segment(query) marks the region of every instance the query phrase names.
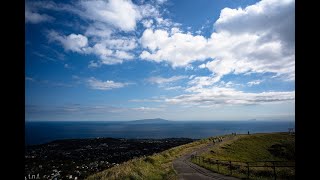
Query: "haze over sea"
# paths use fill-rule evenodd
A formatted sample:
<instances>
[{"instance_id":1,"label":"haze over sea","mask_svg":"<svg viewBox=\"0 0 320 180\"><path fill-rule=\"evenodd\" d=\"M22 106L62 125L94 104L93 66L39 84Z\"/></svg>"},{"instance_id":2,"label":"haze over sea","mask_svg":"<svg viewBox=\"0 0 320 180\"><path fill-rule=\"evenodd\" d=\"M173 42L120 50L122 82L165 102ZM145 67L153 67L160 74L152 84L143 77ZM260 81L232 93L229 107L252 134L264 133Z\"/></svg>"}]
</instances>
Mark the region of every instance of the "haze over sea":
<instances>
[{"instance_id":1,"label":"haze over sea","mask_svg":"<svg viewBox=\"0 0 320 180\"><path fill-rule=\"evenodd\" d=\"M228 134L233 132L240 133L246 133L250 130L250 133L275 132L287 132L289 128L294 128L295 122L293 121L258 121L253 120L241 121L173 121L158 120L152 122L146 121L90 121L48 122L25 122L25 145L31 145L40 144L62 139L87 138L107 137L118 138L153 138L157 139L166 138L181 138L179 137L198 139L219 135Z\"/></svg>"}]
</instances>

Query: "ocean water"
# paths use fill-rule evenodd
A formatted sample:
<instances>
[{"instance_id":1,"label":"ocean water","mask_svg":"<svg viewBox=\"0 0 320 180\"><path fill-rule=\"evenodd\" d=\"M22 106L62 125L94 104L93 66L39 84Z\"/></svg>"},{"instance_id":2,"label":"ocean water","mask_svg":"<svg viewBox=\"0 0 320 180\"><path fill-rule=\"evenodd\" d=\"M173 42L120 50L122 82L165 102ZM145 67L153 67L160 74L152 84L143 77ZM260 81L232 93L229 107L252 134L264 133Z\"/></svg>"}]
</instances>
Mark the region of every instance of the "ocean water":
<instances>
[{"instance_id":1,"label":"ocean water","mask_svg":"<svg viewBox=\"0 0 320 180\"><path fill-rule=\"evenodd\" d=\"M125 122L88 122L25 122L25 145L32 145L46 143L54 140L63 139L86 138L106 137L121 138L181 138L179 137L198 139L218 135L229 134L233 132L240 133L246 133L250 130L250 133L273 132L287 132L289 127L294 129L295 125L294 121L217 121L172 121L166 123L144 124L137 124Z\"/></svg>"}]
</instances>

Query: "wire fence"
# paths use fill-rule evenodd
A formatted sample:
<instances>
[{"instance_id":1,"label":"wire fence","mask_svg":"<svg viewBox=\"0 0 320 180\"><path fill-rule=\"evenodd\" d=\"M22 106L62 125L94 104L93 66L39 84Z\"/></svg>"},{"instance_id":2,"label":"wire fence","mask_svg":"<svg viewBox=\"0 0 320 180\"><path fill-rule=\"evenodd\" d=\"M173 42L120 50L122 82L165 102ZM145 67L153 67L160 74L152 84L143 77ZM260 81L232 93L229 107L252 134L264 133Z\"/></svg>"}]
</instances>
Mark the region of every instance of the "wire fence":
<instances>
[{"instance_id":1,"label":"wire fence","mask_svg":"<svg viewBox=\"0 0 320 180\"><path fill-rule=\"evenodd\" d=\"M227 175L234 176L246 179L295 179L295 161L260 161L250 162L236 161L220 160L209 158L205 158L201 156L191 155L191 161L196 164L212 171Z\"/></svg>"}]
</instances>

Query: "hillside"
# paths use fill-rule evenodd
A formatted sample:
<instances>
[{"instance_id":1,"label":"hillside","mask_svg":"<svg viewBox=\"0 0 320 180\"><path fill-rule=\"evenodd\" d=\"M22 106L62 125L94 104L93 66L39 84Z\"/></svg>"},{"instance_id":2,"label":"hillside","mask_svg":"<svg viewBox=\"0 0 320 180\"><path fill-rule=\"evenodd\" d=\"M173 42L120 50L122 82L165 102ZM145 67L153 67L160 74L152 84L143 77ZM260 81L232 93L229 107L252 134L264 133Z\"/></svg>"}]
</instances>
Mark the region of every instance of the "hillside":
<instances>
[{"instance_id":1,"label":"hillside","mask_svg":"<svg viewBox=\"0 0 320 180\"><path fill-rule=\"evenodd\" d=\"M214 153L208 152L202 155L207 158L212 158L222 160L245 161L261 161L274 160L276 161L295 160L295 154L294 156L295 151L294 146L295 148L295 141L294 136L289 135L286 133L270 133L266 134L253 134L248 136L244 136L232 143L228 143L224 144L220 147L211 148Z\"/></svg>"},{"instance_id":2,"label":"hillside","mask_svg":"<svg viewBox=\"0 0 320 180\"><path fill-rule=\"evenodd\" d=\"M295 157L294 150L294 136L290 135L287 133L270 133L267 134L238 135L230 141L224 141L200 155L203 158L211 158L223 160L240 161L264 161L269 160L294 161ZM218 137L211 137L176 147L170 149L150 156L134 159L88 177L87 180L108 179L177 179L177 173L173 168L172 162L179 157L191 153L200 148L206 147L208 144L212 144L212 140ZM293 177L295 173L290 169L286 169L280 172L285 176L287 172L285 171L290 171L288 176ZM198 163L199 165L208 169L212 168L212 166L207 166L204 164ZM220 173L228 175L226 172L223 172L223 167L220 167ZM222 137L232 136L230 135L226 135ZM210 169L214 171L216 169Z\"/></svg>"},{"instance_id":3,"label":"hillside","mask_svg":"<svg viewBox=\"0 0 320 180\"><path fill-rule=\"evenodd\" d=\"M250 179L267 179L274 178L274 174L276 170L276 176L281 179L295 179L295 169L287 166L294 166L295 162L295 136L287 133L264 133L262 134L243 135L235 141L223 143L210 149L210 150L197 157L198 161L195 157L192 162L200 166L215 172L219 172L220 174L231 175L240 178L247 178L248 174L247 165L248 161L251 167L249 175L250 175ZM230 170L230 161L232 161L232 173ZM221 162L218 169L217 161ZM278 166L274 170L273 166Z\"/></svg>"}]
</instances>

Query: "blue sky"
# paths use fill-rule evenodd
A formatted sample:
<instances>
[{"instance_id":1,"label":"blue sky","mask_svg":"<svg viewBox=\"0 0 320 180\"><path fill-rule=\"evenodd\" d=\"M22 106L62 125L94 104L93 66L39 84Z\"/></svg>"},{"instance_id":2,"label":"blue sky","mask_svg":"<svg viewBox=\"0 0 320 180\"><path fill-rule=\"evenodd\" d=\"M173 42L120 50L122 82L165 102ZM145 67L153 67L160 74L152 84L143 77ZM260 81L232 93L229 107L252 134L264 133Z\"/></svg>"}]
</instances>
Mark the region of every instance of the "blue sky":
<instances>
[{"instance_id":1,"label":"blue sky","mask_svg":"<svg viewBox=\"0 0 320 180\"><path fill-rule=\"evenodd\" d=\"M264 0L260 1L248 0L226 0L220 1L204 0L200 1L188 0L158 0L60 1L35 1L27 0L25 8L25 82L25 107L26 121L38 121L129 120L149 118L161 118L173 120L244 120L248 119L269 120L295 120L295 2L291 0Z\"/></svg>"}]
</instances>

